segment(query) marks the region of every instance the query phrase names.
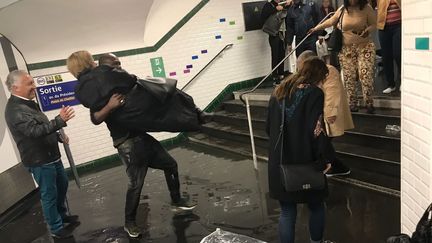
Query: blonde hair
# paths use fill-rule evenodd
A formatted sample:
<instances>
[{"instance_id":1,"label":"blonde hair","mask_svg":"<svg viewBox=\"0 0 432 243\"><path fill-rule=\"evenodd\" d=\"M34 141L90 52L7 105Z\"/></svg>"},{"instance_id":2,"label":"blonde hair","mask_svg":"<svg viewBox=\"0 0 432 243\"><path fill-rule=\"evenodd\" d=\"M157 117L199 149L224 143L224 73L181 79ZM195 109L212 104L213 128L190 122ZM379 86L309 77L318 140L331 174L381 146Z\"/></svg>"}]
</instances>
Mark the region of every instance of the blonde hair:
<instances>
[{"instance_id":1,"label":"blonde hair","mask_svg":"<svg viewBox=\"0 0 432 243\"><path fill-rule=\"evenodd\" d=\"M66 62L67 66L67 68L71 74L75 77L78 77L79 74L86 69L91 69L95 67L96 65L94 60L92 56L88 51L82 50L83 51L78 51L73 53L68 57Z\"/></svg>"}]
</instances>

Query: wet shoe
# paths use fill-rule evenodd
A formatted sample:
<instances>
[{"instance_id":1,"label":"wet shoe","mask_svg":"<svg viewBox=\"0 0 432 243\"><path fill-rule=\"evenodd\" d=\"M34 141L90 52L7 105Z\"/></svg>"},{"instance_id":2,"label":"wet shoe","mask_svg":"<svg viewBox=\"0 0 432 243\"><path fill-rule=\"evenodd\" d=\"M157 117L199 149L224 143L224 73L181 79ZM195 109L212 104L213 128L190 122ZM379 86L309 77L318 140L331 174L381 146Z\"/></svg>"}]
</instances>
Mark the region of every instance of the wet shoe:
<instances>
[{"instance_id":1,"label":"wet shoe","mask_svg":"<svg viewBox=\"0 0 432 243\"><path fill-rule=\"evenodd\" d=\"M79 218L79 216L77 215L69 215L65 216L62 220L63 220L63 223L71 224L75 224L80 223Z\"/></svg>"},{"instance_id":2,"label":"wet shoe","mask_svg":"<svg viewBox=\"0 0 432 243\"><path fill-rule=\"evenodd\" d=\"M141 235L141 231L139 227L137 226L135 222L127 222L129 223L125 223L124 230L128 233L129 237L136 238L140 236Z\"/></svg>"},{"instance_id":3,"label":"wet shoe","mask_svg":"<svg viewBox=\"0 0 432 243\"><path fill-rule=\"evenodd\" d=\"M61 229L60 230L56 232L52 232L51 235L53 238L60 239L64 239L73 237L72 233L69 231L63 228Z\"/></svg>"},{"instance_id":4,"label":"wet shoe","mask_svg":"<svg viewBox=\"0 0 432 243\"><path fill-rule=\"evenodd\" d=\"M345 176L350 174L351 173L350 169L346 166L340 163L335 164L337 165L332 166L328 172L326 174L327 177L338 176Z\"/></svg>"},{"instance_id":5,"label":"wet shoe","mask_svg":"<svg viewBox=\"0 0 432 243\"><path fill-rule=\"evenodd\" d=\"M187 200L185 198L181 198L178 202L172 202L171 205L173 206L173 210L176 211L190 211L194 209L197 205L198 204L192 203L191 203Z\"/></svg>"},{"instance_id":6,"label":"wet shoe","mask_svg":"<svg viewBox=\"0 0 432 243\"><path fill-rule=\"evenodd\" d=\"M389 94L395 91L396 91L396 87L389 87L382 91L383 94Z\"/></svg>"},{"instance_id":7,"label":"wet shoe","mask_svg":"<svg viewBox=\"0 0 432 243\"><path fill-rule=\"evenodd\" d=\"M205 124L211 122L213 120L213 116L214 114L212 111L211 113L205 112L200 112L198 116L198 121L199 119L200 124Z\"/></svg>"}]
</instances>

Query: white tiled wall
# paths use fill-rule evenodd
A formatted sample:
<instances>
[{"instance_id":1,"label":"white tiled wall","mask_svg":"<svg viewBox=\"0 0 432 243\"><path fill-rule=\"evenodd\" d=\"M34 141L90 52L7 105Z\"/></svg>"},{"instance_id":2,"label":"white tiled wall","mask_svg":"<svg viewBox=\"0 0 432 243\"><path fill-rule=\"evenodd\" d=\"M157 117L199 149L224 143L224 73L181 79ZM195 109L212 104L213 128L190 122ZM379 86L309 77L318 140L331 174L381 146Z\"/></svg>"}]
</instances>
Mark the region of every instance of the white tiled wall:
<instances>
[{"instance_id":1,"label":"white tiled wall","mask_svg":"<svg viewBox=\"0 0 432 243\"><path fill-rule=\"evenodd\" d=\"M213 0L206 5L167 42L157 52L120 58L123 68L139 76L151 75L150 58L157 57L163 57L166 73L177 72L178 86L182 87L218 53L226 45L233 42L234 46L218 59L204 72L195 81L186 92L192 95L197 105L201 108L205 108L228 84L263 76L270 71L270 53L267 36L261 31L245 32L242 8L242 0ZM90 123L88 110L81 106L75 106L76 118L71 121L65 130L69 134L71 141L71 148L77 164L83 163L116 153L105 125L95 126ZM64 66L42 70L31 71L33 76L38 76L53 73L67 71ZM154 136L161 140L175 136L177 134L165 133L158 133ZM190 63L194 66L189 74L182 73ZM53 117L59 112L48 112L49 117ZM192 55L198 55L200 59L192 60ZM208 50L208 54L201 54L201 50ZM215 35L221 35L222 39L216 40ZM225 18L226 22L220 22L219 18ZM230 25L230 21L235 21L235 25ZM244 38L238 41L239 36Z\"/></svg>"},{"instance_id":2,"label":"white tiled wall","mask_svg":"<svg viewBox=\"0 0 432 243\"><path fill-rule=\"evenodd\" d=\"M403 85L402 96L402 169L401 173L402 179L401 209L402 231L406 233L412 233L423 212L432 201L432 135L431 131L432 107L432 49L427 50L416 50L415 41L416 37L428 37L432 40L432 0L403 0L403 68L402 73L403 77L402 81Z\"/></svg>"}]
</instances>

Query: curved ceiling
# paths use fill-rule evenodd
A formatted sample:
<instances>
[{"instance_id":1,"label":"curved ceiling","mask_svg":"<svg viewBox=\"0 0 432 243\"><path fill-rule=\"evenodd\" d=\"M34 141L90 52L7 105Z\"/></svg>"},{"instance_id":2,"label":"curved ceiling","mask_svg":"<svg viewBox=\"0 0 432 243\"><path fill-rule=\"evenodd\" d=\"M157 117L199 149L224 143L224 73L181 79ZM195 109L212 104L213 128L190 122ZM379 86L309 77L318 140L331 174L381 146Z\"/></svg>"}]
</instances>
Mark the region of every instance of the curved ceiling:
<instances>
[{"instance_id":1,"label":"curved ceiling","mask_svg":"<svg viewBox=\"0 0 432 243\"><path fill-rule=\"evenodd\" d=\"M10 39L24 54L29 63L48 61L66 58L69 54L76 50L85 49L93 53L101 53L116 50L130 49L143 47L143 38L146 21L154 0L65 0L23 0L10 4L14 0L4 0L0 5L0 18L0 32Z\"/></svg>"}]
</instances>

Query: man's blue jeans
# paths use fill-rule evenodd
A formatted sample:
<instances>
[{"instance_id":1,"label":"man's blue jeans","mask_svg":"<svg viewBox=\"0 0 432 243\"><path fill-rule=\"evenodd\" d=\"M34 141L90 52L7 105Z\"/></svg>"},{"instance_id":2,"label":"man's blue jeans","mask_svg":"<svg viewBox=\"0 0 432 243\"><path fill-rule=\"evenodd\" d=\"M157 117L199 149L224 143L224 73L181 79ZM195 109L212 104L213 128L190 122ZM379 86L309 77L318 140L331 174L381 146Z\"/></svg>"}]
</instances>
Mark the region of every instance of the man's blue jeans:
<instances>
[{"instance_id":1,"label":"man's blue jeans","mask_svg":"<svg viewBox=\"0 0 432 243\"><path fill-rule=\"evenodd\" d=\"M37 167L30 167L29 169L38 185L40 190L42 207L45 219L50 228L50 231L54 233L57 232L63 228L63 219L66 215L67 210L65 206L65 202L68 185L68 179L64 170L63 164L60 160L59 162L54 163Z\"/></svg>"},{"instance_id":2,"label":"man's blue jeans","mask_svg":"<svg viewBox=\"0 0 432 243\"><path fill-rule=\"evenodd\" d=\"M297 211L297 203L292 203L280 201L281 208L281 212L279 224L279 229L280 239L281 243L295 243L295 230ZM318 203L307 203L309 210L310 214L309 221L309 227L311 242L321 242L323 236L325 220L325 211L323 201Z\"/></svg>"}]
</instances>

